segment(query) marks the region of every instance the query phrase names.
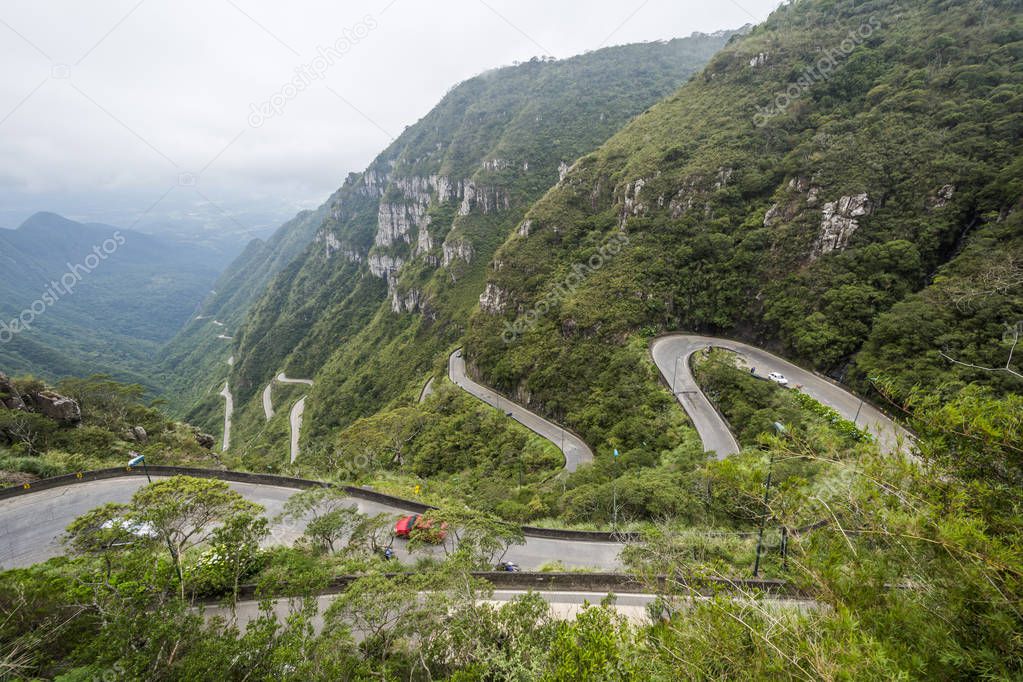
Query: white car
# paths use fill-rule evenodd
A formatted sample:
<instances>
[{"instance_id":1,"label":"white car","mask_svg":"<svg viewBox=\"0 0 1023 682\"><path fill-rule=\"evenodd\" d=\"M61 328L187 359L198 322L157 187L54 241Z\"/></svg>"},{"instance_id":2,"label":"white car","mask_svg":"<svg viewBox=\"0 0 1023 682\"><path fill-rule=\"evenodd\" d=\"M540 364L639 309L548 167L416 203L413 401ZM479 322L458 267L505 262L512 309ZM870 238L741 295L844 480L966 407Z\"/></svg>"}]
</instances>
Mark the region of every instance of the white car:
<instances>
[{"instance_id":1,"label":"white car","mask_svg":"<svg viewBox=\"0 0 1023 682\"><path fill-rule=\"evenodd\" d=\"M783 374L776 372L772 372L767 376L770 380L782 386L788 386L789 382L787 378Z\"/></svg>"},{"instance_id":2,"label":"white car","mask_svg":"<svg viewBox=\"0 0 1023 682\"><path fill-rule=\"evenodd\" d=\"M101 525L101 529L108 530L116 528L125 531L137 537L142 538L155 539L160 536L153 525L147 522L132 521L124 518L109 519Z\"/></svg>"}]
</instances>

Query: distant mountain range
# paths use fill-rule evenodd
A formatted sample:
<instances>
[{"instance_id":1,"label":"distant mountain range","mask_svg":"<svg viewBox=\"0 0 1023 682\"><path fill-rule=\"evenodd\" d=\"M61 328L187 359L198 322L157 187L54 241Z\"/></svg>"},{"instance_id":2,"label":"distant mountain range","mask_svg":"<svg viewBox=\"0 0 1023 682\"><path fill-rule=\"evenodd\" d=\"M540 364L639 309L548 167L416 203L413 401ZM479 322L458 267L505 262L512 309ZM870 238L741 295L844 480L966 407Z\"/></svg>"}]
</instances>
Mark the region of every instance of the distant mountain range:
<instances>
[{"instance_id":1,"label":"distant mountain range","mask_svg":"<svg viewBox=\"0 0 1023 682\"><path fill-rule=\"evenodd\" d=\"M36 213L14 230L0 229L0 367L11 374L32 373L49 379L102 372L158 390L160 381L153 369L153 353L179 330L207 294L217 274L220 256L200 248L109 225L75 222L52 213Z\"/></svg>"}]
</instances>

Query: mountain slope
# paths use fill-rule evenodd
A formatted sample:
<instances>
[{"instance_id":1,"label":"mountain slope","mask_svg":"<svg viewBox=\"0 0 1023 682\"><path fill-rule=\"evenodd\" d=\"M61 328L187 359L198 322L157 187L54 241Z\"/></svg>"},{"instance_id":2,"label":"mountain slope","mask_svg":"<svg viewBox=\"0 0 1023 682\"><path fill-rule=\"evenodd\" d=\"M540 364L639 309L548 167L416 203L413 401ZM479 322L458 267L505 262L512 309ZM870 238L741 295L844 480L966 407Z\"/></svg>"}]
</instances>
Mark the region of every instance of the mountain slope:
<instances>
[{"instance_id":1,"label":"mountain slope","mask_svg":"<svg viewBox=\"0 0 1023 682\"><path fill-rule=\"evenodd\" d=\"M409 129L362 173L349 178L336 197L312 248L278 275L239 332L232 386L238 398L257 413L252 396L281 368L290 376L316 377L305 419L309 440L375 411L402 395L415 393L427 373L462 332L467 317L483 289L483 277L492 253L518 224L526 208L554 184L576 158L598 146L630 118L675 89L728 40L729 33L609 49L558 62L538 60L485 73L454 88L431 113ZM260 419L251 419L253 434Z\"/></svg>"},{"instance_id":2,"label":"mountain slope","mask_svg":"<svg viewBox=\"0 0 1023 682\"><path fill-rule=\"evenodd\" d=\"M902 390L919 381L956 378L986 381L1007 390L1019 390L1012 376L949 364L942 352L993 368L1006 362L1003 326L1023 318L1018 273L1022 261L1020 155L1023 132L1023 21L1015 2L804 2L785 5L748 35L729 44L693 82L628 125L595 153L580 160L560 184L526 214L528 229L511 237L494 258L485 295L466 336L466 353L482 379L575 426L592 446L610 441L636 449L655 433L667 398L648 370L644 337L679 329L735 336L772 348L867 390L870 375L898 378ZM1017 284L975 296L970 309L957 310L943 290L981 289L983 262L1017 263Z\"/></svg>"},{"instance_id":3,"label":"mountain slope","mask_svg":"<svg viewBox=\"0 0 1023 682\"><path fill-rule=\"evenodd\" d=\"M232 347L230 341L220 336L228 336L239 327L252 305L259 297L273 277L305 250L325 217L332 198L316 210L301 211L296 217L280 226L267 241L256 239L251 241L246 248L218 278L212 291L200 307L198 314L192 317L171 341L161 348L158 358L159 369L165 376L164 383L173 389L168 395L170 406L177 412L186 411L202 394L215 386L219 390L228 372L228 362Z\"/></svg>"},{"instance_id":4,"label":"mountain slope","mask_svg":"<svg viewBox=\"0 0 1023 682\"><path fill-rule=\"evenodd\" d=\"M147 369L157 347L169 339L194 310L216 275L216 257L196 247L106 225L77 223L51 213L36 213L15 230L0 230L0 330L29 323L27 330L0 334L0 366L10 373L34 373L47 378L103 372L156 389L160 381Z\"/></svg>"}]
</instances>

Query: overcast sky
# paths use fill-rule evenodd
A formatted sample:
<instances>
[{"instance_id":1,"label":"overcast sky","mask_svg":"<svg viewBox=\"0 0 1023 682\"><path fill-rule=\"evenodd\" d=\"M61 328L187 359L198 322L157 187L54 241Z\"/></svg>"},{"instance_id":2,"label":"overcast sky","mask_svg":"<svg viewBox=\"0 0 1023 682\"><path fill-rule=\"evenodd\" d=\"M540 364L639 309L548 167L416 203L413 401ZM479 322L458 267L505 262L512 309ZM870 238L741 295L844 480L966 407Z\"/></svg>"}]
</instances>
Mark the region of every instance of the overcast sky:
<instances>
[{"instance_id":1,"label":"overcast sky","mask_svg":"<svg viewBox=\"0 0 1023 682\"><path fill-rule=\"evenodd\" d=\"M671 38L763 21L779 0L616 0L373 0L344 2L321 0L108 0L99 2L41 0L0 6L0 226L13 227L35 210L56 210L80 219L104 220L125 226L141 216L174 216L175 207L204 204L233 214L221 228L242 230L322 202L349 171L359 171L401 131L427 113L454 84L487 69L544 54L564 58L606 45ZM345 53L331 64L316 60L318 49L338 45ZM311 85L298 93L284 89L299 69ZM271 100L278 105L270 114L258 105Z\"/></svg>"}]
</instances>

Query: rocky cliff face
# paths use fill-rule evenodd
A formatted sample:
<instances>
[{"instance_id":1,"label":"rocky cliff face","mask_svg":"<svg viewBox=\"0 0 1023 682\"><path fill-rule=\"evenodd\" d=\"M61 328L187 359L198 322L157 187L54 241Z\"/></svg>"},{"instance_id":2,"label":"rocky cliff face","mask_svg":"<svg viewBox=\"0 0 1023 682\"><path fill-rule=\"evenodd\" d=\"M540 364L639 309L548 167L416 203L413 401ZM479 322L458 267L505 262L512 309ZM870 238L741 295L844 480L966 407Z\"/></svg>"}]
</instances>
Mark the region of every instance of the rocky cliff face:
<instances>
[{"instance_id":1,"label":"rocky cliff face","mask_svg":"<svg viewBox=\"0 0 1023 682\"><path fill-rule=\"evenodd\" d=\"M1010 65L994 66L1017 37L1018 14L1008 4L951 3L939 7L919 3L905 13L894 4L838 0L786 3L752 33L730 43L676 94L635 118L601 148L579 160L546 195L527 210L516 234L495 253L462 347L489 384L511 391L530 385L541 404L556 404L563 413L631 413L633 395L609 411L607 396L622 384L620 374L611 383L602 368L632 366L640 357L628 344L653 333L692 329L772 345L822 371L867 385L874 366L897 366L927 380L955 371L941 355L952 338L979 368L1005 363L990 332L959 333L947 311L928 316L910 308L908 298L923 286L918 305L935 307L946 278L985 259L958 256L971 246L1006 257L1013 228L1002 223L1019 210L1018 161L1018 138L1007 144L995 130L1016 130L1023 77ZM817 65L820 53L872 19L885 24L833 76L804 90L799 79ZM596 260L600 265L561 296L566 274L592 258L597 244L619 232L629 234L624 255ZM918 59L940 35L962 32L961 50L930 71L919 70ZM538 310L554 297L559 299L526 334L508 334L525 310ZM991 110L974 116L960 102L990 102ZM863 343L874 335L875 358L861 365ZM592 424L595 443L607 437L602 425ZM1017 313L1004 304L990 320Z\"/></svg>"},{"instance_id":2,"label":"rocky cliff face","mask_svg":"<svg viewBox=\"0 0 1023 682\"><path fill-rule=\"evenodd\" d=\"M818 235L814 243L810 259L816 259L831 252L844 250L848 245L852 236L859 227L858 218L870 215L873 209L872 202L866 193L844 196L833 202L829 202L824 205Z\"/></svg>"},{"instance_id":3,"label":"rocky cliff face","mask_svg":"<svg viewBox=\"0 0 1023 682\"><path fill-rule=\"evenodd\" d=\"M522 221L526 208L569 172L572 162L596 147L630 119L678 87L726 41L728 36L706 37L607 49L559 62L535 62L492 72L454 88L432 112L408 129L361 174L341 188L313 248L278 279L245 324L234 354L240 359L230 379L237 403L251 400L274 372L291 364L308 376L319 373L307 409L308 432L314 434L323 411L345 412L355 405L354 394L389 400L405 380L415 380L459 334L484 288L485 267L500 244L520 227L528 234L530 223ZM380 361L395 369L387 386L369 368ZM342 424L346 419L337 416L322 423ZM330 406L316 395L331 394ZM325 343L325 339L345 339L345 343Z\"/></svg>"}]
</instances>

